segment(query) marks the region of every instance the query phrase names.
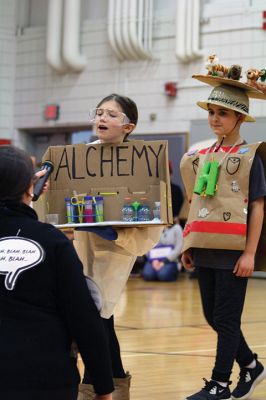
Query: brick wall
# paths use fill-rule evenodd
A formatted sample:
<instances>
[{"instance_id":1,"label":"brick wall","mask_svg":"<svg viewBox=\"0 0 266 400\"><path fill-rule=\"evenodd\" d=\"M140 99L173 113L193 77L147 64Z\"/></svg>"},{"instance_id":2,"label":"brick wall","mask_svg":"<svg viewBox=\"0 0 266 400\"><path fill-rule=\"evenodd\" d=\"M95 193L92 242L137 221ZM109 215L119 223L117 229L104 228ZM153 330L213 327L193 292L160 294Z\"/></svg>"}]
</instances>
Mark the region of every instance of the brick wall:
<instances>
[{"instance_id":1,"label":"brick wall","mask_svg":"<svg viewBox=\"0 0 266 400\"><path fill-rule=\"evenodd\" d=\"M81 51L87 56L87 66L83 72L60 75L55 72L46 64L45 56L46 26L33 26L24 30L23 34L17 37L15 111L15 126L18 128L51 126L43 118L43 109L46 103L57 102L61 108L59 124L87 124L88 109L93 106L103 97L112 92L117 92L132 97L137 103L141 113L137 133L190 131L191 120L206 119L206 113L195 105L196 101L207 96L210 89L190 79L193 73L204 72L204 58L184 65L175 56L175 0L166 2L166 8L155 10L153 50L155 58L151 61L133 61L120 63L116 58L108 42L107 33L107 22L105 18L96 20L84 19L81 31ZM250 67L265 68L266 32L262 30L262 11L266 6L266 1L210 0L203 2L203 21L201 35L202 46L206 51L206 57L209 53L216 52L221 62L227 65L234 63L242 63L244 71ZM178 96L174 99L168 98L164 93L164 85L166 81L178 81ZM252 114L258 117L266 117L266 104L260 101L253 101L251 107ZM156 119L151 121L150 114L156 114Z\"/></svg>"}]
</instances>

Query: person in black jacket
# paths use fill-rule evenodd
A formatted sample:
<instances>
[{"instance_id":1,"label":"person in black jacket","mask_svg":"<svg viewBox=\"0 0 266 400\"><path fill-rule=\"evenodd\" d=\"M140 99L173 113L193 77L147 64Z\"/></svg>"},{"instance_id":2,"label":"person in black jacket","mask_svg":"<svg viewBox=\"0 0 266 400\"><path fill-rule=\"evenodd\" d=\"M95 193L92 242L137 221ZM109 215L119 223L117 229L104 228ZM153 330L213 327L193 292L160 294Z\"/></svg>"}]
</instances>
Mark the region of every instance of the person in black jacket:
<instances>
[{"instance_id":1,"label":"person in black jacket","mask_svg":"<svg viewBox=\"0 0 266 400\"><path fill-rule=\"evenodd\" d=\"M70 241L59 231L51 225L39 222L35 211L29 206L32 198L34 174L31 158L24 151L12 146L0 146L0 398L4 400L76 400L80 378L75 359L71 354L71 342L76 342L85 365L91 375L96 395L94 400L112 400L113 385L110 356L102 321L90 294L83 274L82 265Z\"/></svg>"}]
</instances>

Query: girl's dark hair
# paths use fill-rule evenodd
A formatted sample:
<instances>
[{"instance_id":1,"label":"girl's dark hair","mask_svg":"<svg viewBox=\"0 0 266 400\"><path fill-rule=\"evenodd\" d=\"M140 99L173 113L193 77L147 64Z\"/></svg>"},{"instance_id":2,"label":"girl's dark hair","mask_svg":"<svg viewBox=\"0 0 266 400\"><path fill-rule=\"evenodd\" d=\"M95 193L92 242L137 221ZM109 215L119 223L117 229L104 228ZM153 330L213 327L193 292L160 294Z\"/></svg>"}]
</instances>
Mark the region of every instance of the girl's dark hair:
<instances>
[{"instance_id":1,"label":"girl's dark hair","mask_svg":"<svg viewBox=\"0 0 266 400\"><path fill-rule=\"evenodd\" d=\"M119 104L122 110L126 115L129 119L131 123L137 124L138 118L138 110L136 105L134 101L129 98L128 97L113 93L107 96L103 99L100 102L97 106L97 108L101 106L104 102L113 100Z\"/></svg>"},{"instance_id":2,"label":"girl's dark hair","mask_svg":"<svg viewBox=\"0 0 266 400\"><path fill-rule=\"evenodd\" d=\"M28 154L24 151L16 147L4 145L0 147L0 202L4 203L13 202L20 202L23 195L31 185L34 174L33 162Z\"/></svg>"}]
</instances>

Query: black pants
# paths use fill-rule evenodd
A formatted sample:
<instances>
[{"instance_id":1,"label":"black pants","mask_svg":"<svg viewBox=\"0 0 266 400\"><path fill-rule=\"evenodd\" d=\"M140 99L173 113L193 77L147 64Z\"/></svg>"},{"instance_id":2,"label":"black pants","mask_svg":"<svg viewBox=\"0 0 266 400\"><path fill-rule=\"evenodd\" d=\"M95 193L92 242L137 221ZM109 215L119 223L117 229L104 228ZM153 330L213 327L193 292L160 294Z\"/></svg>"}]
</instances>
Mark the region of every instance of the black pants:
<instances>
[{"instance_id":1,"label":"black pants","mask_svg":"<svg viewBox=\"0 0 266 400\"><path fill-rule=\"evenodd\" d=\"M240 367L244 367L253 361L254 355L248 346L241 331L241 317L243 309L248 279L236 277L231 270L214 269L202 267L198 267L198 278L204 315L209 325L216 331L218 336L215 365L212 372L212 379L223 382L229 381L234 361L236 360Z\"/></svg>"},{"instance_id":2,"label":"black pants","mask_svg":"<svg viewBox=\"0 0 266 400\"><path fill-rule=\"evenodd\" d=\"M17 391L13 391L13 390L5 392L0 390L0 398L3 400L59 400L77 400L78 392L78 387L73 388L58 390L45 390L21 391L22 390Z\"/></svg>"},{"instance_id":3,"label":"black pants","mask_svg":"<svg viewBox=\"0 0 266 400\"><path fill-rule=\"evenodd\" d=\"M119 343L115 332L114 325L114 317L112 316L108 319L103 318L102 320L104 324L105 329L108 340L110 354L111 358L113 375L114 378L125 378L126 376L125 372L123 368L121 356ZM92 381L87 369L85 369L83 381L83 383L88 384L92 384Z\"/></svg>"}]
</instances>

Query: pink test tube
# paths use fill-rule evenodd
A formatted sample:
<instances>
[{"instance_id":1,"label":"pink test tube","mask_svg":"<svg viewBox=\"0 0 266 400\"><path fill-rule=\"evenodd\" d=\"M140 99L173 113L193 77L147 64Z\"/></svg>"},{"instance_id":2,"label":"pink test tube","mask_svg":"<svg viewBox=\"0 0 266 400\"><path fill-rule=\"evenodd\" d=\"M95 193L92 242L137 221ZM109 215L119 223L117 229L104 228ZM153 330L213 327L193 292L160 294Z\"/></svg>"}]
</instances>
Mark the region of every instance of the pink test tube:
<instances>
[{"instance_id":1,"label":"pink test tube","mask_svg":"<svg viewBox=\"0 0 266 400\"><path fill-rule=\"evenodd\" d=\"M88 223L93 222L93 217L92 200L92 196L84 196L84 202L83 217L83 221L84 223Z\"/></svg>"}]
</instances>

